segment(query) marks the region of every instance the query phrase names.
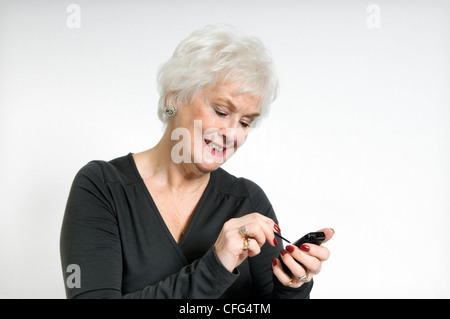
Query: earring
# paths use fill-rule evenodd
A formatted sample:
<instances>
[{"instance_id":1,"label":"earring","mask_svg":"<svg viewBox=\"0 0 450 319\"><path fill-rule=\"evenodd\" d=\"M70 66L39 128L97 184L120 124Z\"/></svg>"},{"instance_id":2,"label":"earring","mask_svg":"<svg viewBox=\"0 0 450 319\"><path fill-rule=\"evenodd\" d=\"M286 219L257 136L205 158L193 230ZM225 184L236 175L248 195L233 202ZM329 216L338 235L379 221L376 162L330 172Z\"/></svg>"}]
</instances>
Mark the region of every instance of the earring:
<instances>
[{"instance_id":1,"label":"earring","mask_svg":"<svg viewBox=\"0 0 450 319\"><path fill-rule=\"evenodd\" d=\"M166 106L165 110L164 110L166 115L170 117L171 117L175 114L177 110L173 105L169 104L170 105Z\"/></svg>"}]
</instances>

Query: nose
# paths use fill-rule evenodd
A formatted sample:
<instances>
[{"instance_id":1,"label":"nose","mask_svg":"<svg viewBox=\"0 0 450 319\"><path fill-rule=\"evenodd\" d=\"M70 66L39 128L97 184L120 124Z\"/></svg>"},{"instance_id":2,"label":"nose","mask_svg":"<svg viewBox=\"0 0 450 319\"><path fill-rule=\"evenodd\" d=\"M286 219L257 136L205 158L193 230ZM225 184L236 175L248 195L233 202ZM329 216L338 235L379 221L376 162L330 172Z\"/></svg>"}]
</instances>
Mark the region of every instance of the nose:
<instances>
[{"instance_id":1,"label":"nose","mask_svg":"<svg viewBox=\"0 0 450 319\"><path fill-rule=\"evenodd\" d=\"M237 120L235 118L231 117L230 118L222 123L222 127L220 128L219 133L220 137L223 138L224 144L226 141L226 139L232 139L233 136L238 124L239 124Z\"/></svg>"},{"instance_id":2,"label":"nose","mask_svg":"<svg viewBox=\"0 0 450 319\"><path fill-rule=\"evenodd\" d=\"M230 133L228 128L222 127L224 128L220 128L218 134L219 139L223 144L223 145L227 146L231 144L232 143L231 136L230 137L228 136L229 134Z\"/></svg>"},{"instance_id":3,"label":"nose","mask_svg":"<svg viewBox=\"0 0 450 319\"><path fill-rule=\"evenodd\" d=\"M219 129L219 138L228 148L232 145L236 148L240 146L245 142L247 135L243 128L242 127L239 121L230 121L227 126L228 127L223 127Z\"/></svg>"},{"instance_id":4,"label":"nose","mask_svg":"<svg viewBox=\"0 0 450 319\"><path fill-rule=\"evenodd\" d=\"M234 131L240 128L241 128L241 126L239 118L235 116L236 117L231 117L226 121L223 122L220 131L222 135L226 136L228 130L228 133L232 131Z\"/></svg>"}]
</instances>

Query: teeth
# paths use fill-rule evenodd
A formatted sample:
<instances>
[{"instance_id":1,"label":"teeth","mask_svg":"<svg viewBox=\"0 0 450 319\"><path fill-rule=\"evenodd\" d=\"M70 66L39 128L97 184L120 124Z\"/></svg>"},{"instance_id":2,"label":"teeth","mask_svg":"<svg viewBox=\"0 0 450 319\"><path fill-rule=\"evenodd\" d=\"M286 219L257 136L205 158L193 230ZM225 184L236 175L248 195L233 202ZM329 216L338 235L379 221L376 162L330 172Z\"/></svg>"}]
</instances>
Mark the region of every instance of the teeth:
<instances>
[{"instance_id":1,"label":"teeth","mask_svg":"<svg viewBox=\"0 0 450 319\"><path fill-rule=\"evenodd\" d=\"M223 148L218 146L210 141L209 140L205 140L205 141L208 145L210 147L216 151L221 152L223 152Z\"/></svg>"},{"instance_id":2,"label":"teeth","mask_svg":"<svg viewBox=\"0 0 450 319\"><path fill-rule=\"evenodd\" d=\"M210 147L216 151L221 152L223 152L223 148L220 147L212 143L211 143L207 145L211 146Z\"/></svg>"}]
</instances>

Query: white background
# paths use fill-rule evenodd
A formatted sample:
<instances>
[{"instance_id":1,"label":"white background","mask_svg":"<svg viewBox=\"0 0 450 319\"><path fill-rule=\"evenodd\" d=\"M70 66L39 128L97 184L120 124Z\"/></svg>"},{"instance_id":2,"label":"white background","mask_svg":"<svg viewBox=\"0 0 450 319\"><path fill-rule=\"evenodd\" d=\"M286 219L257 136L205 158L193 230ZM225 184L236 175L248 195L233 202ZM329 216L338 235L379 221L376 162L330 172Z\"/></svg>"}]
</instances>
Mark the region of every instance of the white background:
<instances>
[{"instance_id":1,"label":"white background","mask_svg":"<svg viewBox=\"0 0 450 319\"><path fill-rule=\"evenodd\" d=\"M67 24L69 1L0 1L0 298L65 298L59 255L59 233L69 188L77 171L91 159L108 160L152 147L162 135L162 127L156 116L156 69L171 55L177 44L191 32L208 24L221 22L231 24L262 39L272 52L280 79L280 94L266 120L252 132L246 144L224 167L232 174L252 179L265 190L275 208L284 235L293 240L307 232L326 227L335 228L335 237L327 245L332 253L317 280L311 298L450 298L450 164L450 1L412 1L246 1L238 0L216 1L75 1L80 8L81 28L69 28ZM380 28L371 28L368 6L373 3L380 7Z\"/></svg>"}]
</instances>

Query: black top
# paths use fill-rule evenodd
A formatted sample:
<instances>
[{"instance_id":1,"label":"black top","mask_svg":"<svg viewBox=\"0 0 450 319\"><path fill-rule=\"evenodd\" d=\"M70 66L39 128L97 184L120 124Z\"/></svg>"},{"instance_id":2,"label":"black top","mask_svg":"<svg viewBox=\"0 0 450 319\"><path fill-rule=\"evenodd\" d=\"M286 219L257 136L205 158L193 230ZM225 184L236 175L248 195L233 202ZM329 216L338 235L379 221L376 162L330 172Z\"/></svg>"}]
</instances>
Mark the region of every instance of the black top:
<instances>
[{"instance_id":1,"label":"black top","mask_svg":"<svg viewBox=\"0 0 450 319\"><path fill-rule=\"evenodd\" d=\"M90 161L75 176L68 199L61 231L60 250L67 298L253 298L257 297L274 298L308 298L313 282L296 289L283 286L273 274L271 266L273 257L278 257L282 244L280 239L277 248L265 243L259 255L247 259L231 273L222 265L215 252L214 245L224 223L230 219L257 212L269 217L278 222L268 198L260 187L248 179L237 178L220 168L211 173L210 179L190 222L180 242L176 242L169 231L137 169L132 153L109 161ZM67 284L72 278L73 267L68 265L79 265L79 285Z\"/></svg>"}]
</instances>

